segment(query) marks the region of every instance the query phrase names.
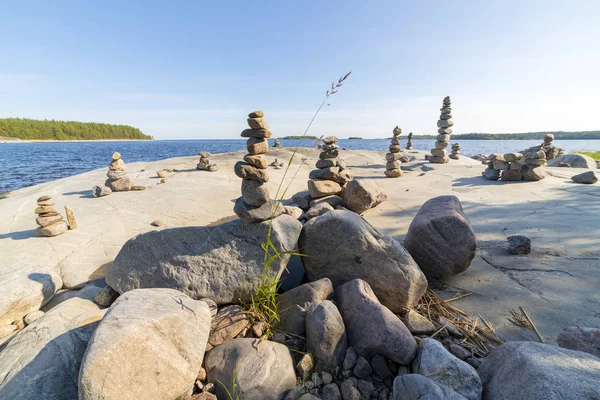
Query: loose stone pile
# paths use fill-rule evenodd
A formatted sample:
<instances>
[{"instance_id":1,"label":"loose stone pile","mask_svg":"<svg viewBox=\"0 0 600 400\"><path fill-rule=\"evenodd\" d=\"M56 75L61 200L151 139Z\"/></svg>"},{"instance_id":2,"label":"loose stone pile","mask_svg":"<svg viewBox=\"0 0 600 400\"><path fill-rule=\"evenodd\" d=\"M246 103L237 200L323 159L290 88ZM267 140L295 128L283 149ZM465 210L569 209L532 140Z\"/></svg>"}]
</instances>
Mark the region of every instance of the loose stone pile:
<instances>
[{"instance_id":1,"label":"loose stone pile","mask_svg":"<svg viewBox=\"0 0 600 400\"><path fill-rule=\"evenodd\" d=\"M406 147L407 150L413 150L412 141L413 134L414 133L410 132L407 137L408 139Z\"/></svg>"},{"instance_id":2,"label":"loose stone pile","mask_svg":"<svg viewBox=\"0 0 600 400\"><path fill-rule=\"evenodd\" d=\"M451 153L450 158L455 159L459 159L460 157L460 144L458 143L453 143L451 149Z\"/></svg>"},{"instance_id":3,"label":"loose stone pile","mask_svg":"<svg viewBox=\"0 0 600 400\"><path fill-rule=\"evenodd\" d=\"M132 179L127 175L125 171L127 167L124 161L123 161L119 152L115 152L112 156L112 160L109 166L109 170L107 174L108 179L106 180L105 185L110 188L114 192L125 191L129 191L132 189L133 183Z\"/></svg>"},{"instance_id":4,"label":"loose stone pile","mask_svg":"<svg viewBox=\"0 0 600 400\"><path fill-rule=\"evenodd\" d=\"M36 231L37 236L50 237L57 236L62 234L68 230L68 226L61 215L53 208L54 203L51 200L51 196L42 196L37 199L37 207L35 210L35 214L37 214L36 222L39 226Z\"/></svg>"},{"instance_id":5,"label":"loose stone pile","mask_svg":"<svg viewBox=\"0 0 600 400\"><path fill-rule=\"evenodd\" d=\"M246 222L261 222L283 214L283 207L280 202L270 199L269 193L265 184L270 179L267 173L268 161L264 154L268 152L269 145L267 139L272 136L262 111L256 111L249 114L248 124L251 128L242 131L241 136L247 138L247 153L244 157L244 161L238 161L235 165L234 170L237 176L243 179L241 190L242 196L236 200L234 211L239 218Z\"/></svg>"},{"instance_id":6,"label":"loose stone pile","mask_svg":"<svg viewBox=\"0 0 600 400\"><path fill-rule=\"evenodd\" d=\"M526 181L538 181L546 177L546 173L545 168L540 168L547 165L545 155L546 153L542 150L528 152L524 155L520 153L494 154L490 157L487 163L488 167L482 174L485 178L490 180L515 181L525 180Z\"/></svg>"},{"instance_id":7,"label":"loose stone pile","mask_svg":"<svg viewBox=\"0 0 600 400\"><path fill-rule=\"evenodd\" d=\"M389 153L386 154L386 169L385 173L386 177L391 178L395 178L403 176L403 172L400 170L402 162L399 160L402 156L400 152L401 148L398 138L401 135L402 131L397 125L393 131L393 137L390 144L389 149Z\"/></svg>"},{"instance_id":8,"label":"loose stone pile","mask_svg":"<svg viewBox=\"0 0 600 400\"><path fill-rule=\"evenodd\" d=\"M338 158L339 154L339 147L336 143L339 139L333 135L322 139L325 145L321 147L319 158L316 164L316 170L312 170L309 175L308 188L311 197L315 199L333 195L337 195L341 193L344 185L353 179L352 174L347 170L344 162Z\"/></svg>"},{"instance_id":9,"label":"loose stone pile","mask_svg":"<svg viewBox=\"0 0 600 400\"><path fill-rule=\"evenodd\" d=\"M446 96L443 101L443 105L440 110L441 112L440 119L437 123L438 128L438 133L437 140L435 144L435 148L431 150L431 156L425 156L432 163L447 163L449 159L446 149L449 143L452 130L453 122L451 112L451 101L449 96Z\"/></svg>"},{"instance_id":10,"label":"loose stone pile","mask_svg":"<svg viewBox=\"0 0 600 400\"><path fill-rule=\"evenodd\" d=\"M200 156L199 163L198 163L196 168L199 170L209 171L214 172L218 170L218 165L214 163L211 164L209 159L212 153L208 152L199 152L198 155Z\"/></svg>"}]
</instances>

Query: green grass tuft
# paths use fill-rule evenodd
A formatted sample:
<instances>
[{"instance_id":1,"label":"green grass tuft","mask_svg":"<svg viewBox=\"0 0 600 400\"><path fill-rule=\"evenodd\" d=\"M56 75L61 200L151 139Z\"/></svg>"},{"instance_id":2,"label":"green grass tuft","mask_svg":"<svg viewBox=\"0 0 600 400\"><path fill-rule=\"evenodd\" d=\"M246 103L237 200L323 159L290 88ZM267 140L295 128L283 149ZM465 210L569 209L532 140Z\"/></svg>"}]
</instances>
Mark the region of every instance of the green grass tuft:
<instances>
[{"instance_id":1,"label":"green grass tuft","mask_svg":"<svg viewBox=\"0 0 600 400\"><path fill-rule=\"evenodd\" d=\"M574 153L585 155L590 157L594 159L595 160L600 160L600 152L591 152L577 151Z\"/></svg>"}]
</instances>

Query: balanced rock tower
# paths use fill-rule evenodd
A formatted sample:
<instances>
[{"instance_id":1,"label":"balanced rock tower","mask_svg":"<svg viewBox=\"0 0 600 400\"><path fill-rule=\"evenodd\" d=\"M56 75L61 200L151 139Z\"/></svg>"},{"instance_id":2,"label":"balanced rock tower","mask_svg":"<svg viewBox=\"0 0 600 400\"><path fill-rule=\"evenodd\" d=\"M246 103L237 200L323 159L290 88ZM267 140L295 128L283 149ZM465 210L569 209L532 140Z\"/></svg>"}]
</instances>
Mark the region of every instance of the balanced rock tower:
<instances>
[{"instance_id":1,"label":"balanced rock tower","mask_svg":"<svg viewBox=\"0 0 600 400\"><path fill-rule=\"evenodd\" d=\"M397 125L393 131L393 137L391 141L389 148L389 153L386 154L386 169L385 173L386 177L391 178L395 178L403 176L403 173L400 168L402 163L399 159L402 157L401 152L401 147L398 138L401 135L402 131Z\"/></svg>"},{"instance_id":2,"label":"balanced rock tower","mask_svg":"<svg viewBox=\"0 0 600 400\"><path fill-rule=\"evenodd\" d=\"M427 156L427 159L432 163L447 163L449 159L446 149L449 143L452 130L453 122L451 112L451 101L449 96L446 96L443 101L443 107L440 109L441 113L440 118L437 123L438 131L437 140L435 144L435 148L431 150L431 156Z\"/></svg>"},{"instance_id":3,"label":"balanced rock tower","mask_svg":"<svg viewBox=\"0 0 600 400\"><path fill-rule=\"evenodd\" d=\"M37 207L35 210L35 214L37 214L36 223L40 226L36 230L37 236L50 237L57 236L62 234L68 230L68 226L61 215L55 210L50 196L42 196L37 199Z\"/></svg>"},{"instance_id":4,"label":"balanced rock tower","mask_svg":"<svg viewBox=\"0 0 600 400\"><path fill-rule=\"evenodd\" d=\"M234 167L235 174L242 179L241 196L235 201L234 212L242 221L250 223L261 222L281 215L284 210L281 203L270 198L266 183L270 179L267 172L268 162L264 154L268 152L269 146L267 139L272 136L262 111L256 111L249 114L248 124L250 128L242 131L241 136L247 139L247 153L244 157L244 161L238 161Z\"/></svg>"},{"instance_id":5,"label":"balanced rock tower","mask_svg":"<svg viewBox=\"0 0 600 400\"><path fill-rule=\"evenodd\" d=\"M105 182L105 186L109 187L113 192L126 191L130 191L133 185L132 179L127 175L125 171L127 167L124 161L123 161L119 152L113 152L112 158L107 175L108 178Z\"/></svg>"},{"instance_id":6,"label":"balanced rock tower","mask_svg":"<svg viewBox=\"0 0 600 400\"><path fill-rule=\"evenodd\" d=\"M451 147L451 154L449 157L453 159L459 159L460 157L461 152L460 151L460 144L458 143L454 143Z\"/></svg>"},{"instance_id":7,"label":"balanced rock tower","mask_svg":"<svg viewBox=\"0 0 600 400\"><path fill-rule=\"evenodd\" d=\"M321 151L319 159L316 163L316 169L311 171L309 175L308 188L311 197L314 199L340 194L344 185L353 179L352 174L347 170L344 162L338 158L339 154L339 147L337 144L338 138L334 136L329 136L322 139L324 146L321 146Z\"/></svg>"},{"instance_id":8,"label":"balanced rock tower","mask_svg":"<svg viewBox=\"0 0 600 400\"><path fill-rule=\"evenodd\" d=\"M281 147L281 144L279 139L275 139L274 142L273 148L274 147L278 148Z\"/></svg>"},{"instance_id":9,"label":"balanced rock tower","mask_svg":"<svg viewBox=\"0 0 600 400\"><path fill-rule=\"evenodd\" d=\"M406 147L406 150L413 150L412 141L413 134L411 131L408 135L407 139L408 139Z\"/></svg>"},{"instance_id":10,"label":"balanced rock tower","mask_svg":"<svg viewBox=\"0 0 600 400\"><path fill-rule=\"evenodd\" d=\"M200 157L199 161L196 168L199 170L214 172L218 170L218 165L214 163L211 164L209 159L212 153L208 152L197 152Z\"/></svg>"}]
</instances>

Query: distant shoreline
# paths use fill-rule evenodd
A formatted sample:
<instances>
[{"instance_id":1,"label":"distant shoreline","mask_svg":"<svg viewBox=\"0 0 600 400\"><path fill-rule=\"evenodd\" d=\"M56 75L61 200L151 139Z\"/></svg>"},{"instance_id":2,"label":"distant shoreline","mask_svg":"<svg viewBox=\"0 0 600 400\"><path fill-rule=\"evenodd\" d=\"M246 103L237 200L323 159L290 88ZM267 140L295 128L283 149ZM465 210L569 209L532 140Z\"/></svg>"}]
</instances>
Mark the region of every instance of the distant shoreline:
<instances>
[{"instance_id":1,"label":"distant shoreline","mask_svg":"<svg viewBox=\"0 0 600 400\"><path fill-rule=\"evenodd\" d=\"M70 143L75 142L131 142L154 141L151 139L109 139L73 140L65 140L49 139L45 140L41 139L20 139L14 138L0 137L0 144L13 143L43 143L66 142Z\"/></svg>"}]
</instances>

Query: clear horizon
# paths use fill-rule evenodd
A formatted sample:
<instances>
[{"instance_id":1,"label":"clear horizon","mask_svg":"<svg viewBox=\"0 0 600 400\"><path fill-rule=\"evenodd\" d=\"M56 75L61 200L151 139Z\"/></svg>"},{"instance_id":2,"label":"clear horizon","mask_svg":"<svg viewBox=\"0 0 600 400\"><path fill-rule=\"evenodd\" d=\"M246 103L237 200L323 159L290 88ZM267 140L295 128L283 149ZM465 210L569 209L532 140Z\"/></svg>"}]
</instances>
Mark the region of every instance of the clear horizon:
<instances>
[{"instance_id":1,"label":"clear horizon","mask_svg":"<svg viewBox=\"0 0 600 400\"><path fill-rule=\"evenodd\" d=\"M386 1L371 3L356 1L301 4L271 2L214 4L187 1L167 6L160 2L105 2L98 4L62 1L57 5L39 2L1 4L0 48L4 56L0 68L0 117L89 121L133 125L156 139L237 139L246 125L247 112L263 109L275 136L301 135L332 81L352 70L352 75L316 121L309 135L333 134L342 137L384 138L389 136L397 124L407 133L434 135L443 96L452 96L455 133L512 133L550 131L591 131L600 129L594 100L600 88L597 72L600 56L595 50L600 33L600 3L592 1L552 2L510 0L501 2L433 2L426 5Z\"/></svg>"}]
</instances>

